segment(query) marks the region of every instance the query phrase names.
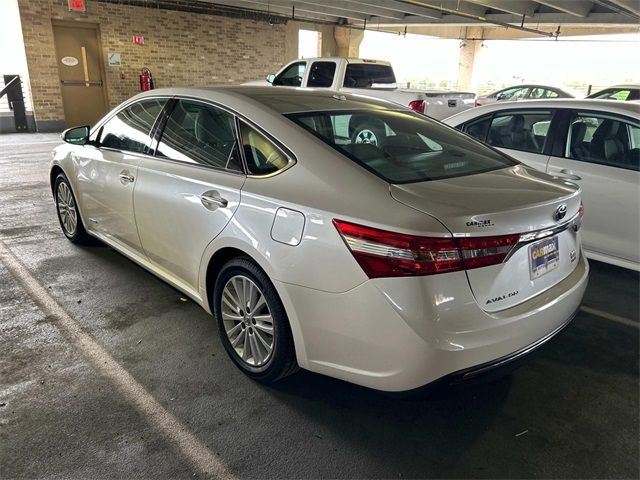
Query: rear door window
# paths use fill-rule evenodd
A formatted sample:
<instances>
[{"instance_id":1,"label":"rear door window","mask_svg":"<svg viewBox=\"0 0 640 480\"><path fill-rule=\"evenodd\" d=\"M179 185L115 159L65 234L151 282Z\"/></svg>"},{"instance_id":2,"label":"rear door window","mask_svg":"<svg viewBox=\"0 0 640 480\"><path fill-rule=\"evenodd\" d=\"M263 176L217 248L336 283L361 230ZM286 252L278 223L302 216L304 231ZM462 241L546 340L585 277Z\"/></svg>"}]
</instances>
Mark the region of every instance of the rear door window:
<instances>
[{"instance_id":1,"label":"rear door window","mask_svg":"<svg viewBox=\"0 0 640 480\"><path fill-rule=\"evenodd\" d=\"M316 61L311 65L307 82L307 87L326 88L332 87L336 67L336 63L334 62Z\"/></svg>"},{"instance_id":2,"label":"rear door window","mask_svg":"<svg viewBox=\"0 0 640 480\"><path fill-rule=\"evenodd\" d=\"M275 77L273 81L273 85L278 86L284 86L301 87L303 78L306 67L306 62L297 62L290 65L283 71Z\"/></svg>"},{"instance_id":3,"label":"rear door window","mask_svg":"<svg viewBox=\"0 0 640 480\"><path fill-rule=\"evenodd\" d=\"M542 153L543 151L549 128L550 123L553 115L551 111L520 111L516 112L509 112L497 114L492 119L488 134L487 141L491 146L535 153Z\"/></svg>"},{"instance_id":4,"label":"rear door window","mask_svg":"<svg viewBox=\"0 0 640 480\"><path fill-rule=\"evenodd\" d=\"M490 124L491 124L491 116L485 116L467 123L463 125L462 130L469 135L479 140L484 142L486 139Z\"/></svg>"},{"instance_id":5,"label":"rear door window","mask_svg":"<svg viewBox=\"0 0 640 480\"><path fill-rule=\"evenodd\" d=\"M241 161L237 150L235 128L235 120L233 115L223 110L208 104L187 100L178 100L168 118L157 148L156 156L228 170L241 171Z\"/></svg>"},{"instance_id":6,"label":"rear door window","mask_svg":"<svg viewBox=\"0 0 640 480\"><path fill-rule=\"evenodd\" d=\"M602 115L587 113L574 113L566 144L565 157L586 162L602 164L615 167L633 170L640 170L640 124L630 122L614 116Z\"/></svg>"},{"instance_id":7,"label":"rear door window","mask_svg":"<svg viewBox=\"0 0 640 480\"><path fill-rule=\"evenodd\" d=\"M137 102L120 111L100 128L99 143L101 147L136 153L148 154L151 141L150 134L157 117L166 103L166 99L150 99Z\"/></svg>"}]
</instances>

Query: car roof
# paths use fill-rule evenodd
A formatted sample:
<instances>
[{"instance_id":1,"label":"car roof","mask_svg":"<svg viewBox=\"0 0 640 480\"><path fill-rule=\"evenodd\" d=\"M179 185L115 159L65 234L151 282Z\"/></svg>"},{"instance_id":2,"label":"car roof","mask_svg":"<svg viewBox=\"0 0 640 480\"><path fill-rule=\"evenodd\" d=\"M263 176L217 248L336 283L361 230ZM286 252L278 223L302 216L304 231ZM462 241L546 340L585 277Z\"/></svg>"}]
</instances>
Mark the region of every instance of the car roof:
<instances>
[{"instance_id":1,"label":"car roof","mask_svg":"<svg viewBox=\"0 0 640 480\"><path fill-rule=\"evenodd\" d=\"M312 58L303 58L293 61L293 63L298 62L307 61L305 62L324 61L332 61L336 62L345 60L347 63L368 64L376 64L380 65L391 66L391 64L389 61L373 59L369 59L349 57L314 57Z\"/></svg>"},{"instance_id":2,"label":"car roof","mask_svg":"<svg viewBox=\"0 0 640 480\"><path fill-rule=\"evenodd\" d=\"M612 89L640 89L640 84L616 84L618 85L614 85L604 88L603 88L598 91L604 91Z\"/></svg>"},{"instance_id":3,"label":"car roof","mask_svg":"<svg viewBox=\"0 0 640 480\"><path fill-rule=\"evenodd\" d=\"M518 110L530 108L556 108L579 109L595 111L600 111L630 116L640 120L640 105L634 102L623 102L615 100L605 100L567 98L565 99L531 100L521 101L511 101L499 102L473 108L447 118L442 121L449 125L455 126L488 113L506 110Z\"/></svg>"},{"instance_id":4,"label":"car roof","mask_svg":"<svg viewBox=\"0 0 640 480\"><path fill-rule=\"evenodd\" d=\"M360 94L350 94L326 89L262 86L218 86L214 87L182 87L157 89L137 95L136 100L151 96L183 96L213 101L246 114L245 108L252 106L262 106L282 114L305 112L339 110L403 109L402 105Z\"/></svg>"}]
</instances>

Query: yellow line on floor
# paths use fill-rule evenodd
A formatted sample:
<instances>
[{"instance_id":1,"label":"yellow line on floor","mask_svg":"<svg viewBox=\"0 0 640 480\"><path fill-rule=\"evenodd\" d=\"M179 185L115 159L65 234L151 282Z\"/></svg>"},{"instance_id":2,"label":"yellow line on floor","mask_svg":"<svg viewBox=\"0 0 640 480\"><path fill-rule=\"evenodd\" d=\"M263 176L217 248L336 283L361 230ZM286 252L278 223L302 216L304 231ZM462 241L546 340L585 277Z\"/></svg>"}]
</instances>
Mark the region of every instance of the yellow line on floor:
<instances>
[{"instance_id":1,"label":"yellow line on floor","mask_svg":"<svg viewBox=\"0 0 640 480\"><path fill-rule=\"evenodd\" d=\"M172 414L167 410L124 368L112 357L110 353L80 326L50 294L10 250L4 242L0 239L0 260L42 311L52 319L54 323L77 349L107 378L150 425L181 453L199 474L224 479L234 478L224 463L210 450Z\"/></svg>"},{"instance_id":2,"label":"yellow line on floor","mask_svg":"<svg viewBox=\"0 0 640 480\"><path fill-rule=\"evenodd\" d=\"M604 319L612 321L628 326L636 328L640 328L640 324L624 317L613 314L586 306L581 306L580 309L586 313L600 317Z\"/></svg>"}]
</instances>

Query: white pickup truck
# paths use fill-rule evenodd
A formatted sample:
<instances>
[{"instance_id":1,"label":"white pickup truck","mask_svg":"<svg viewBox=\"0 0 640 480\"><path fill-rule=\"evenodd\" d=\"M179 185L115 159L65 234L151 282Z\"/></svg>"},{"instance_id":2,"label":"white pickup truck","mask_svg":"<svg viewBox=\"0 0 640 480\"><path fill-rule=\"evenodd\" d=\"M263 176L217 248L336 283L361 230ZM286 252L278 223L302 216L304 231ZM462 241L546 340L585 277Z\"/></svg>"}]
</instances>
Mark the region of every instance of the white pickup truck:
<instances>
[{"instance_id":1,"label":"white pickup truck","mask_svg":"<svg viewBox=\"0 0 640 480\"><path fill-rule=\"evenodd\" d=\"M375 60L334 57L295 60L286 65L276 74L272 74L267 77L267 82L274 86L325 88L341 92L357 93L392 101L439 120L468 109L474 106L475 93L462 92L428 91L397 88L396 78L392 67L389 62ZM255 84L264 82L249 82Z\"/></svg>"}]
</instances>

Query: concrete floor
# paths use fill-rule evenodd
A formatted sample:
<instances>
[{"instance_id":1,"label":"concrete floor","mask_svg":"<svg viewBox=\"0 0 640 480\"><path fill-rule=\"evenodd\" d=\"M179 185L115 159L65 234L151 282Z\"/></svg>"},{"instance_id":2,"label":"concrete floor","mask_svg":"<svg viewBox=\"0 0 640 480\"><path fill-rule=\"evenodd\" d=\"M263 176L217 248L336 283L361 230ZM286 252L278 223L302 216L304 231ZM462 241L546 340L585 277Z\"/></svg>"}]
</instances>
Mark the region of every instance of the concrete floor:
<instances>
[{"instance_id":1,"label":"concrete floor","mask_svg":"<svg viewBox=\"0 0 640 480\"><path fill-rule=\"evenodd\" d=\"M215 332L213 319L192 302L182 302L180 293L105 246L77 247L66 240L59 229L48 183L48 163L57 135L0 135L0 248L6 253L0 271L0 477L122 478L143 477L208 477L216 475L247 478L372 477L483 477L639 478L638 274L592 261L591 279L582 310L573 323L535 358L511 375L481 386L439 392L424 400L396 400L339 381L303 372L272 388L257 385L240 373L226 356ZM77 335L107 351L104 363L90 356ZM16 280L16 268L32 278L31 284ZM79 328L75 337L69 333L69 324Z\"/></svg>"}]
</instances>

